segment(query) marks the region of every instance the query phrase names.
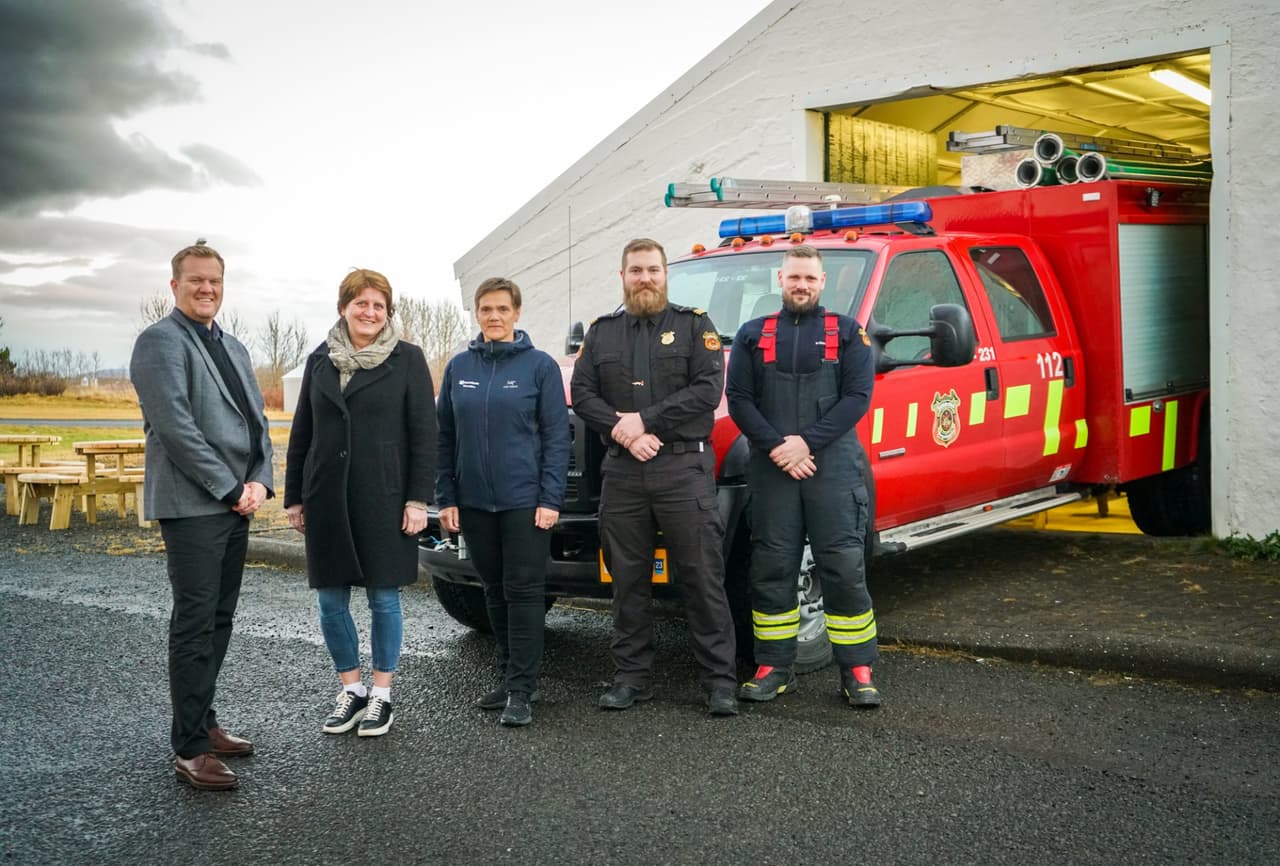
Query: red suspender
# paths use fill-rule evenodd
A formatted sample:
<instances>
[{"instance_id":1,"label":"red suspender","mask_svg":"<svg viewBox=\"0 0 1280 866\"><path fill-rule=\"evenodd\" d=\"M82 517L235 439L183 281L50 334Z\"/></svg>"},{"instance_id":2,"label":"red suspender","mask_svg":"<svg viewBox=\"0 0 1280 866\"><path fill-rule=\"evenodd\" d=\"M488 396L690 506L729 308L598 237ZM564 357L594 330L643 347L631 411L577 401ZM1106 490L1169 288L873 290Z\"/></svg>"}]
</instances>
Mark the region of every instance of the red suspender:
<instances>
[{"instance_id":1,"label":"red suspender","mask_svg":"<svg viewBox=\"0 0 1280 866\"><path fill-rule=\"evenodd\" d=\"M762 359L764 364L772 364L776 362L776 338L778 315L777 313L765 317L758 345L762 352ZM839 327L837 314L827 313L824 318L825 343L824 348L824 362L837 362L839 357Z\"/></svg>"},{"instance_id":2,"label":"red suspender","mask_svg":"<svg viewBox=\"0 0 1280 866\"><path fill-rule=\"evenodd\" d=\"M833 313L827 313L824 320L825 332L825 344L824 361L829 362L834 362L838 360L839 340L839 332L837 315Z\"/></svg>"},{"instance_id":3,"label":"red suspender","mask_svg":"<svg viewBox=\"0 0 1280 866\"><path fill-rule=\"evenodd\" d=\"M776 334L778 317L776 313L766 317L763 323L761 336L758 344L762 352L764 364L773 364L776 360Z\"/></svg>"}]
</instances>

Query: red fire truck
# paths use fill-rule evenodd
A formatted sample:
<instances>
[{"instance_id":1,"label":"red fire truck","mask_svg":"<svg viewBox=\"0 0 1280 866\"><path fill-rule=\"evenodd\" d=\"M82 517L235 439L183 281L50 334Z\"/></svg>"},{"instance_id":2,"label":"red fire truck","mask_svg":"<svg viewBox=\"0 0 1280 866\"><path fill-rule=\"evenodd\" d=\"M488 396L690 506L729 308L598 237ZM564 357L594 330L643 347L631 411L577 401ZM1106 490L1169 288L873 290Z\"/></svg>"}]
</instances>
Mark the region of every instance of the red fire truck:
<instances>
[{"instance_id":1,"label":"red fire truck","mask_svg":"<svg viewBox=\"0 0 1280 866\"><path fill-rule=\"evenodd\" d=\"M1104 181L997 192L956 193L831 210L794 205L784 212L722 221L719 246L699 247L669 264L670 300L708 311L727 347L741 323L781 308L777 276L784 249L801 241L821 249L828 280L820 303L864 323L877 356L877 372L871 408L858 427L874 495L874 518L866 549L873 555L904 552L1117 487L1126 492L1131 513L1141 530L1161 536L1209 531L1207 186L1132 181ZM554 535L547 591L556 596L609 596L596 527L603 443L573 417L574 448L565 507ZM750 503L744 479L747 445L721 403L713 435L731 603L749 638L746 568L750 552ZM484 604L475 570L433 521L422 538L421 559L447 612L466 625L487 630ZM829 656L821 609L821 587L814 585L807 555L800 582L802 620L800 668L821 666ZM655 568L655 596L679 583L680 575ZM574 359L564 359L566 384Z\"/></svg>"}]
</instances>

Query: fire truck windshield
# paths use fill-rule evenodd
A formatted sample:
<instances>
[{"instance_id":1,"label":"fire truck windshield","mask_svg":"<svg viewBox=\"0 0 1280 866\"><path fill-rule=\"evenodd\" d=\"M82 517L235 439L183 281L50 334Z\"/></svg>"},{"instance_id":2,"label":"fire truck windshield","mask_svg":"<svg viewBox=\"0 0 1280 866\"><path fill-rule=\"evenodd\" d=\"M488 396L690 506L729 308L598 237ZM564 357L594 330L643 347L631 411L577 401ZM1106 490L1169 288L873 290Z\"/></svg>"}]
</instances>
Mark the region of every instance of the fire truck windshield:
<instances>
[{"instance_id":1,"label":"fire truck windshield","mask_svg":"<svg viewBox=\"0 0 1280 866\"><path fill-rule=\"evenodd\" d=\"M782 249L704 257L670 263L668 274L669 300L674 303L706 310L724 340L730 340L744 322L779 310L782 306L778 275L783 256ZM823 263L828 276L820 303L830 311L851 315L863 295L876 254L866 249L823 250Z\"/></svg>"}]
</instances>

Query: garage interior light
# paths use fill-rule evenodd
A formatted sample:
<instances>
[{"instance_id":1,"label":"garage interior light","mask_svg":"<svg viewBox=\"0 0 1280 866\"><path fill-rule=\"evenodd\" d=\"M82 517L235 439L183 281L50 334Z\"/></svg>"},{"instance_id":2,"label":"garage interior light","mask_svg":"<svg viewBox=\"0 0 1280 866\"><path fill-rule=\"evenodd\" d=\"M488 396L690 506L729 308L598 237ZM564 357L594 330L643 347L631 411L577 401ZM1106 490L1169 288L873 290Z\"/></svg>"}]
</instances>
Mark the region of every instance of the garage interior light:
<instances>
[{"instance_id":1,"label":"garage interior light","mask_svg":"<svg viewBox=\"0 0 1280 866\"><path fill-rule=\"evenodd\" d=\"M1171 69L1156 69L1149 73L1150 77L1164 85L1206 105L1211 105L1211 93L1209 88Z\"/></svg>"}]
</instances>

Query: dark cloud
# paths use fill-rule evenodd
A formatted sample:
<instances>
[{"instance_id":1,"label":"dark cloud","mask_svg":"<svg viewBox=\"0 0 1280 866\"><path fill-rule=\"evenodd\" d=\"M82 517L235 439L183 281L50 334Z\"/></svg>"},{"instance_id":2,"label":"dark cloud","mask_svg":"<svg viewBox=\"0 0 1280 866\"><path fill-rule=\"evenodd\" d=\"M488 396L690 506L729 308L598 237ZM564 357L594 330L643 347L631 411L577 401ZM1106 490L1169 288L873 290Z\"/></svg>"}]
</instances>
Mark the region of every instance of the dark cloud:
<instances>
[{"instance_id":1,"label":"dark cloud","mask_svg":"<svg viewBox=\"0 0 1280 866\"><path fill-rule=\"evenodd\" d=\"M212 180L238 184L256 180L254 173L233 158L215 151L197 158L195 165L165 152L145 138L120 136L112 122L151 108L197 101L200 89L193 78L164 65L169 52L182 51L223 59L230 57L225 45L190 42L157 7L139 0L41 0L0 0L0 176L0 211L32 213L45 208L66 209L88 198L118 196L153 188L195 189Z\"/></svg>"}]
</instances>

